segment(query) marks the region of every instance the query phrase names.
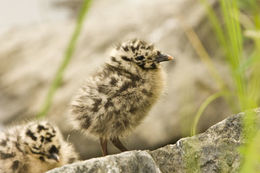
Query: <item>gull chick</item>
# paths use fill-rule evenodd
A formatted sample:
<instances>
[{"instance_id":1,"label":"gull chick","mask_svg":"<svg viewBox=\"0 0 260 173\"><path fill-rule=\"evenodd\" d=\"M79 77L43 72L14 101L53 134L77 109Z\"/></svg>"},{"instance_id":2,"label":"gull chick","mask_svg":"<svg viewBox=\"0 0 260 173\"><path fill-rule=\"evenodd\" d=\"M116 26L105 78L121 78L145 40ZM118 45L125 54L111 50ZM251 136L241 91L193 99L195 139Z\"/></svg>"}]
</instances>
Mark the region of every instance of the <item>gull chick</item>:
<instances>
[{"instance_id":1,"label":"gull chick","mask_svg":"<svg viewBox=\"0 0 260 173\"><path fill-rule=\"evenodd\" d=\"M64 141L58 129L45 120L41 122L31 122L27 124L15 126L5 131L0 133L0 172L7 173L42 173L53 168L62 166L62 165L74 162L78 159L78 155L75 152L73 147L68 143Z\"/></svg>"},{"instance_id":2,"label":"gull chick","mask_svg":"<svg viewBox=\"0 0 260 173\"><path fill-rule=\"evenodd\" d=\"M113 53L103 67L88 79L84 84L75 98L72 103L72 120L76 128L79 129L88 134L92 134L99 137L103 155L107 155L107 141L110 140L120 151L127 151L126 147L122 144L119 138L125 135L141 123L141 122L158 99L162 91L164 83L160 62L173 60L172 57L163 53L152 45L144 41L136 39L132 39L117 46Z\"/></svg>"}]
</instances>

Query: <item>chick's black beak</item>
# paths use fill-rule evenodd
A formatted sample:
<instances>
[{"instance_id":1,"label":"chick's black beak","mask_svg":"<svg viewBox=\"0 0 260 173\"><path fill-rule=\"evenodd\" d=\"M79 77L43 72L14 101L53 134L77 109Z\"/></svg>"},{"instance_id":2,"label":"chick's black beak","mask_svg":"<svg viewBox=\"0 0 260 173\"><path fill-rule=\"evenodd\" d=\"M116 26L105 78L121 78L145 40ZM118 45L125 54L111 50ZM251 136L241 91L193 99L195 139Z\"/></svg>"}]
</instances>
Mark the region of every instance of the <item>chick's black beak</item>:
<instances>
[{"instance_id":1,"label":"chick's black beak","mask_svg":"<svg viewBox=\"0 0 260 173\"><path fill-rule=\"evenodd\" d=\"M61 161L60 160L59 156L57 155L59 154L54 153L52 154L51 154L50 158L56 161L57 162Z\"/></svg>"},{"instance_id":2,"label":"chick's black beak","mask_svg":"<svg viewBox=\"0 0 260 173\"><path fill-rule=\"evenodd\" d=\"M173 57L165 54L161 54L159 55L158 55L156 59L158 63L165 61L170 61L174 59Z\"/></svg>"}]
</instances>

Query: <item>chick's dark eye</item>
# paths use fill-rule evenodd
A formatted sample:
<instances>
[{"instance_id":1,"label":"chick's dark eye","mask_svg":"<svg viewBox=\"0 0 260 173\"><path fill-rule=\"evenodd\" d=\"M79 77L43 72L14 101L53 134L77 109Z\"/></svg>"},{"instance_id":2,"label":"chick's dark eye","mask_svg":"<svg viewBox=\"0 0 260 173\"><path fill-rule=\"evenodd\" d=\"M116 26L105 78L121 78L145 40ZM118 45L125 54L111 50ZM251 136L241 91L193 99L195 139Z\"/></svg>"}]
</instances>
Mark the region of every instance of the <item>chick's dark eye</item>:
<instances>
[{"instance_id":1,"label":"chick's dark eye","mask_svg":"<svg viewBox=\"0 0 260 173\"><path fill-rule=\"evenodd\" d=\"M52 145L53 146L49 149L49 153L58 153L59 152L56 146Z\"/></svg>"},{"instance_id":2,"label":"chick's dark eye","mask_svg":"<svg viewBox=\"0 0 260 173\"><path fill-rule=\"evenodd\" d=\"M142 56L137 56L139 57L135 57L137 58L135 59L139 61L144 59L146 57Z\"/></svg>"},{"instance_id":3,"label":"chick's dark eye","mask_svg":"<svg viewBox=\"0 0 260 173\"><path fill-rule=\"evenodd\" d=\"M45 139L44 138L42 135L40 139L41 143L43 143Z\"/></svg>"}]
</instances>

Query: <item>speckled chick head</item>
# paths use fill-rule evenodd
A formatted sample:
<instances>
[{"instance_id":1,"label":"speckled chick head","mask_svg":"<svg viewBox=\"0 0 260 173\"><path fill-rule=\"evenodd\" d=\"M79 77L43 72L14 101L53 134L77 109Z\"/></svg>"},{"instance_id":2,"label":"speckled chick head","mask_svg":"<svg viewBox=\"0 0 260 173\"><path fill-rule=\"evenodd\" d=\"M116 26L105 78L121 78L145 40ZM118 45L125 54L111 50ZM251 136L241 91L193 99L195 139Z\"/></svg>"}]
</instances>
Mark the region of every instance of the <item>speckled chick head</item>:
<instances>
[{"instance_id":1,"label":"speckled chick head","mask_svg":"<svg viewBox=\"0 0 260 173\"><path fill-rule=\"evenodd\" d=\"M134 39L123 43L117 46L116 51L117 49L117 53L116 55L111 57L112 62L113 61L124 61L137 64L140 68L145 69L155 69L160 68L160 62L172 60L173 58L170 56L163 53L155 48L154 45L148 43L144 41L136 39ZM118 59L118 57L120 58L122 59Z\"/></svg>"},{"instance_id":2,"label":"speckled chick head","mask_svg":"<svg viewBox=\"0 0 260 173\"><path fill-rule=\"evenodd\" d=\"M51 164L53 163L54 164L60 161L61 157L60 150L61 146L60 135L57 129L49 123L45 121L41 122L32 122L27 125L26 126L22 135L23 140L25 145L26 146L29 153L36 158L40 160Z\"/></svg>"}]
</instances>

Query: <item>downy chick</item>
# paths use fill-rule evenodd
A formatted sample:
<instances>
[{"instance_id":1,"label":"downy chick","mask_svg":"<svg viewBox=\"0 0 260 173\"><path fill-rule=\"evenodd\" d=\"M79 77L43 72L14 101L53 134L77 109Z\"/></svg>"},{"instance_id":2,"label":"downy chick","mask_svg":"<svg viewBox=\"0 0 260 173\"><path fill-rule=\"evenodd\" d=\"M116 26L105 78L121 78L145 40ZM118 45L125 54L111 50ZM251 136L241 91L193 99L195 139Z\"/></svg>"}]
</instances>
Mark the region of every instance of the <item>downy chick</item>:
<instances>
[{"instance_id":1,"label":"downy chick","mask_svg":"<svg viewBox=\"0 0 260 173\"><path fill-rule=\"evenodd\" d=\"M174 59L171 56L167 55L156 49L153 45L141 40L134 39L123 43L118 46L103 67L87 80L72 103L72 113L71 117L75 127L89 134L89 133L99 137L103 155L107 155L107 141L110 140L116 147L122 151L126 151L126 149L119 139L140 124L141 122L158 99L163 89L164 81L160 62L167 61Z\"/></svg>"},{"instance_id":2,"label":"downy chick","mask_svg":"<svg viewBox=\"0 0 260 173\"><path fill-rule=\"evenodd\" d=\"M72 145L64 141L58 129L45 120L40 122L29 122L28 124L15 126L10 128L5 131L0 133L0 172L7 173L42 173L54 168L59 167L65 164L72 163L78 159L78 155L76 154Z\"/></svg>"}]
</instances>

